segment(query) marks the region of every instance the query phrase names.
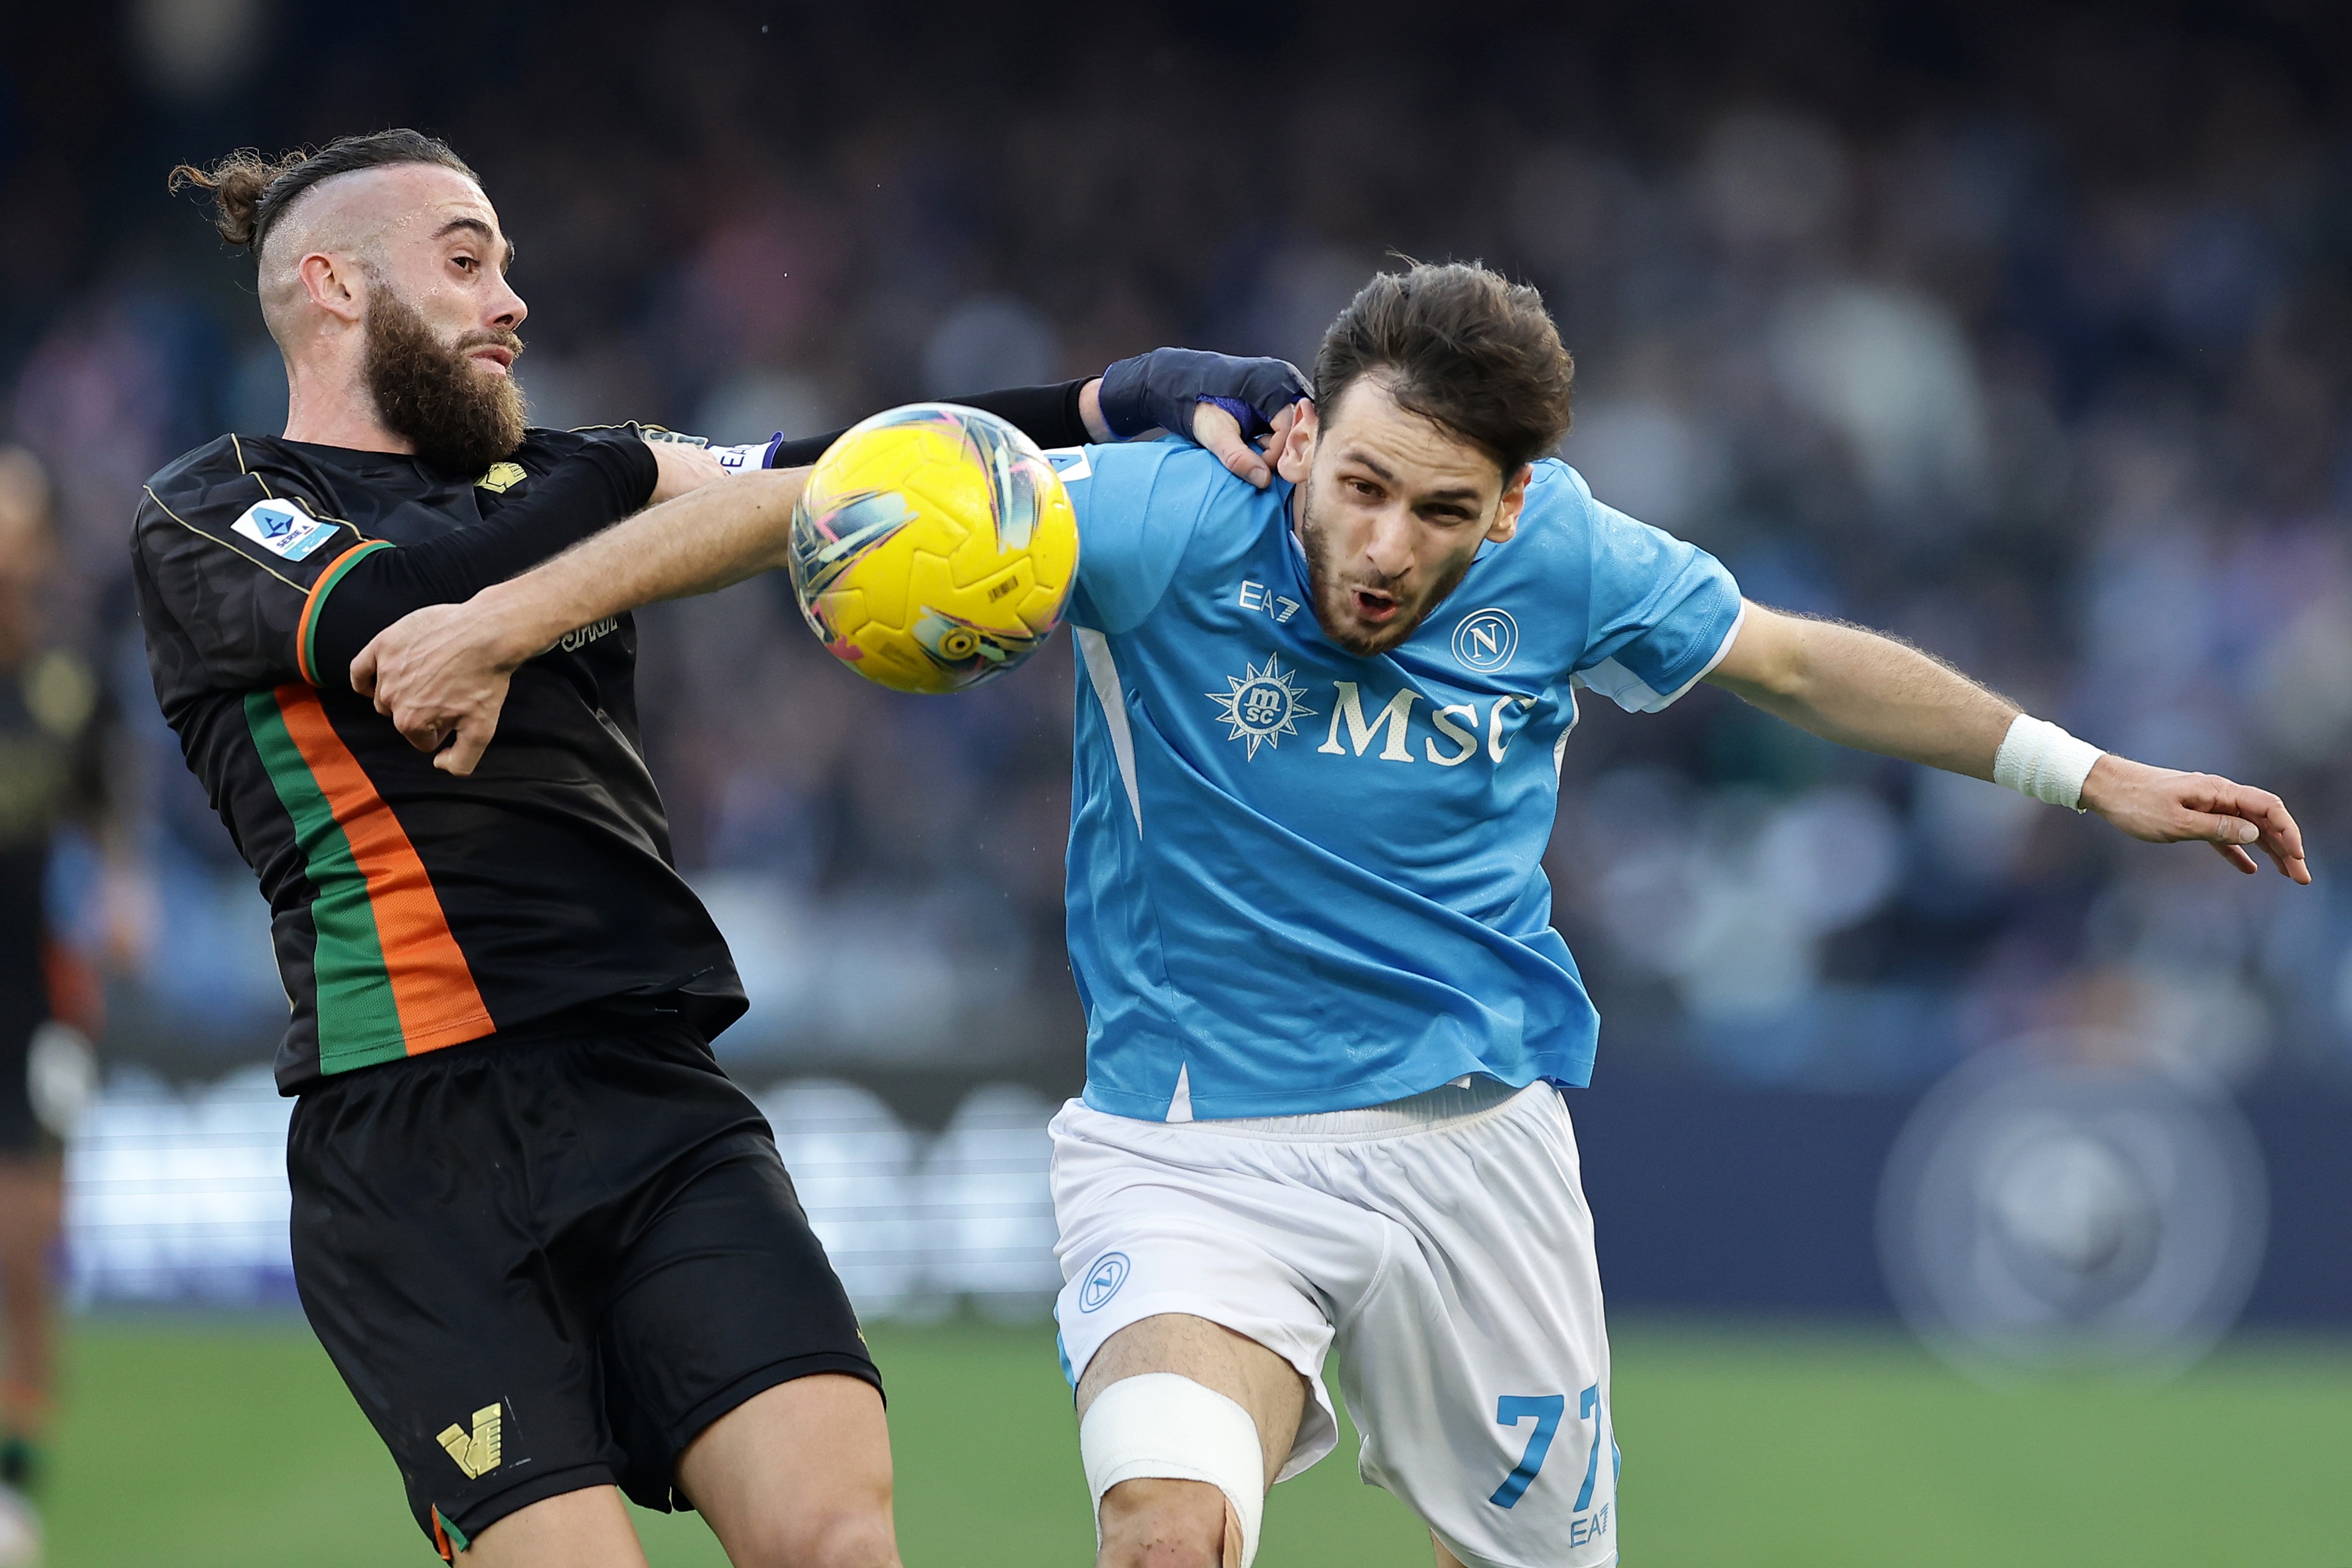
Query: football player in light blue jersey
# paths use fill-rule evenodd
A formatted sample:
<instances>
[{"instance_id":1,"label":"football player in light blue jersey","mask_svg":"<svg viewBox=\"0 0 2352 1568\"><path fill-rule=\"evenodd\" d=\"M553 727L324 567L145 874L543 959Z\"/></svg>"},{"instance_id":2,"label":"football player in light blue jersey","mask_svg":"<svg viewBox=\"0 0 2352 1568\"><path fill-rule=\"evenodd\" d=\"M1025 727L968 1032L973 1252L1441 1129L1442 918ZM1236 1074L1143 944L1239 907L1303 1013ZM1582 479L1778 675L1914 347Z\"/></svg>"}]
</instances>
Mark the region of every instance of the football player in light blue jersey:
<instances>
[{"instance_id":1,"label":"football player in light blue jersey","mask_svg":"<svg viewBox=\"0 0 2352 1568\"><path fill-rule=\"evenodd\" d=\"M1589 1081L1598 1021L1551 914L1542 866L1580 687L1636 711L1660 710L1705 679L1831 740L2012 784L2158 841L2204 837L2249 872L2251 843L2307 881L2292 818L2265 793L2106 756L1896 641L1749 605L1707 553L1606 507L1550 450L1567 428L1571 365L1536 294L1474 267L1422 267L1368 285L1326 335L1314 378L1320 411L1302 416L1266 492L1238 483L1205 451L1165 443L1059 455L1084 543L1071 616L1082 658L1067 893L1071 959L1089 1019L1087 1090L1055 1120L1054 1189L1066 1285L1056 1308L1107 1564L1248 1563L1267 1483L1315 1463L1336 1438L1322 1373L1331 1350L1364 1442L1360 1466L1432 1526L1441 1563L1592 1565L1617 1561L1608 1347L1574 1138L1556 1085Z\"/></svg>"},{"instance_id":2,"label":"football player in light blue jersey","mask_svg":"<svg viewBox=\"0 0 2352 1568\"><path fill-rule=\"evenodd\" d=\"M1083 660L1068 895L1071 958L1090 1021L1086 1105L1153 1121L1333 1111L1397 1100L1471 1073L1508 1084L1589 1081L1598 1022L1551 914L1541 859L1554 823L1559 763L1586 686L1641 711L1664 708L1724 657L1743 608L1730 574L1705 552L1598 503L1576 471L1549 458L1531 465L1507 499L1514 518L1480 529L1475 489L1429 503L1465 545L1423 608L1408 607L1397 574L1349 588L1338 611L1365 621L1350 645L1330 632L1331 525L1293 528L1299 489L1229 484L1216 458L1199 447L1156 443L1055 455L1080 520L1085 551L1070 616ZM1367 449L1364 479L1403 460ZM1355 396L1368 409L1383 393L1368 382Z\"/></svg>"},{"instance_id":3,"label":"football player in light blue jersey","mask_svg":"<svg viewBox=\"0 0 2352 1568\"><path fill-rule=\"evenodd\" d=\"M1055 1310L1106 1566L1248 1564L1269 1485L1319 1460L1337 1437L1323 1371L1333 1361L1364 1439L1360 1466L1431 1526L1440 1565L1592 1568L1617 1561L1616 1451L1598 1268L1562 1085L1588 1079L1596 1019L1550 912L1540 866L1580 686L1638 711L1663 709L1704 679L1832 741L2003 783L2158 842L2204 839L2249 873L2252 847L2307 882L2299 830L2274 795L2100 752L1900 642L1750 604L1706 553L1610 510L1549 453L1567 429L1572 367L1538 295L1477 268L1447 266L1376 277L1331 326L1315 368L1318 398L1275 443L1280 482L1262 491L1192 447L1087 447L1058 458L1082 529L1073 619L1081 658L1068 902L1072 957L1090 1020L1087 1089L1055 1120L1054 1192L1066 1285ZM501 669L569 626L728 583L782 558L790 487L743 480L655 509L456 611L420 611L362 655L401 729L427 745L456 726L487 737Z\"/></svg>"}]
</instances>

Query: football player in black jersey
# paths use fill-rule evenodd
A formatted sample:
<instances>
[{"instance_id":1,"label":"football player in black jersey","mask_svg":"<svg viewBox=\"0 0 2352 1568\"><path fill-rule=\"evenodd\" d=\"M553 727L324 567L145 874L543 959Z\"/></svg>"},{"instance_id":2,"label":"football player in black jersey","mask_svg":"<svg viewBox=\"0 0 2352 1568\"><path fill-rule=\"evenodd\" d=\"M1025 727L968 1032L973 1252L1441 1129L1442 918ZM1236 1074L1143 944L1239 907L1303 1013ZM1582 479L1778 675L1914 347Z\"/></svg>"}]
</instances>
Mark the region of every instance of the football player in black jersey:
<instances>
[{"instance_id":1,"label":"football player in black jersey","mask_svg":"<svg viewBox=\"0 0 2352 1568\"><path fill-rule=\"evenodd\" d=\"M47 928L45 890L55 831L69 820L105 835L107 798L105 755L110 710L97 674L71 650L45 644L41 609L55 554L44 475L29 453L0 447L0 1309L5 1310L5 1362L0 1375L0 1563L28 1562L35 1525L27 1494L38 1478L39 1446L52 1395L50 1254L59 1236L62 1202L60 1141L68 1119L95 1080L89 1037L97 1032L99 1004L94 975Z\"/></svg>"},{"instance_id":2,"label":"football player in black jersey","mask_svg":"<svg viewBox=\"0 0 2352 1568\"><path fill-rule=\"evenodd\" d=\"M513 372L526 308L506 278L514 253L478 179L442 142L392 131L271 162L249 153L175 175L212 192L224 237L256 253L263 315L288 363L290 411L283 436L226 435L154 475L134 524L134 577L158 701L267 896L292 1016L278 1061L280 1089L298 1097L288 1148L296 1279L311 1324L401 1467L415 1520L450 1560L596 1568L644 1563L620 1500L699 1509L736 1563L887 1568L897 1562L880 1380L760 1115L715 1065L709 1044L746 1005L726 943L674 867L662 804L642 760L633 683L635 630L625 615L574 628L514 674L496 756L465 776L436 766L351 688L352 658L380 629L418 605L463 601L650 503L751 468L813 459L823 440L707 452L625 428L574 433L529 428ZM1130 363L1125 384L1176 390L1169 419L1189 419L1205 397L1272 424L1303 390L1289 366L1181 355ZM973 397L1048 446L1114 438L1094 380ZM1218 415L1227 462L1264 482L1266 465Z\"/></svg>"}]
</instances>

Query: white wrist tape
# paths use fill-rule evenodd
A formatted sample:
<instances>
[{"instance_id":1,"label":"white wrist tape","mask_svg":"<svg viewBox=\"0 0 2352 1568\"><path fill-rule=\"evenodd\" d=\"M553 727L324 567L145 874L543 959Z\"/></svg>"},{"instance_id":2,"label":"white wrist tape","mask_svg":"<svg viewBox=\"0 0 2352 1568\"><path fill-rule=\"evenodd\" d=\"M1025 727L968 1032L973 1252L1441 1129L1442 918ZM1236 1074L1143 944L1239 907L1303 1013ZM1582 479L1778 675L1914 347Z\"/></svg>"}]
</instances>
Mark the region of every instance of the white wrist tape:
<instances>
[{"instance_id":1,"label":"white wrist tape","mask_svg":"<svg viewBox=\"0 0 2352 1568\"><path fill-rule=\"evenodd\" d=\"M758 470L766 468L768 457L782 438L780 433L766 441L744 445L709 447L709 452L719 462L723 471L730 475Z\"/></svg>"},{"instance_id":2,"label":"white wrist tape","mask_svg":"<svg viewBox=\"0 0 2352 1568\"><path fill-rule=\"evenodd\" d=\"M2104 752L2058 726L2021 713L2014 719L1995 757L1993 782L2051 804L2082 812L2081 789L2092 767Z\"/></svg>"},{"instance_id":3,"label":"white wrist tape","mask_svg":"<svg viewBox=\"0 0 2352 1568\"><path fill-rule=\"evenodd\" d=\"M638 434L646 443L665 443L702 448L719 462L724 473L730 475L764 469L784 438L782 431L776 432L764 441L741 445L721 446L711 444L707 437L674 431L659 426L640 426Z\"/></svg>"},{"instance_id":4,"label":"white wrist tape","mask_svg":"<svg viewBox=\"0 0 2352 1568\"><path fill-rule=\"evenodd\" d=\"M1101 1500L1119 1482L1141 1479L1192 1479L1217 1487L1242 1524L1241 1568L1251 1568L1258 1542L1265 1492L1263 1448L1254 1420L1238 1403L1194 1381L1174 1373L1153 1373L1117 1381L1096 1398L1080 1424L1081 1452L1096 1515L1099 1546Z\"/></svg>"}]
</instances>

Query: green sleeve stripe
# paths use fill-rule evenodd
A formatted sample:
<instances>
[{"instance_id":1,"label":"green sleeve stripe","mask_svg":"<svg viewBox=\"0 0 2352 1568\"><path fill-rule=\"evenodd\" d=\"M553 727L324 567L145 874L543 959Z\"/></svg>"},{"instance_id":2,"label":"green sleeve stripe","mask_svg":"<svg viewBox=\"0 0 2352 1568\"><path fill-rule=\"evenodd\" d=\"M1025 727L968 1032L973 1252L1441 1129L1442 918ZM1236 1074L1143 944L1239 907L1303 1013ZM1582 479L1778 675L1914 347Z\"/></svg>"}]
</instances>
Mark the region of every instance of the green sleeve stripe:
<instances>
[{"instance_id":1,"label":"green sleeve stripe","mask_svg":"<svg viewBox=\"0 0 2352 1568\"><path fill-rule=\"evenodd\" d=\"M298 670L303 679L314 688L322 684L316 670L315 640L319 612L328 594L367 554L394 547L387 541L368 541L350 548L333 561L310 589L304 605L298 633Z\"/></svg>"},{"instance_id":2,"label":"green sleeve stripe","mask_svg":"<svg viewBox=\"0 0 2352 1568\"><path fill-rule=\"evenodd\" d=\"M325 794L289 732L274 691L249 692L244 700L249 731L278 795L290 816L314 894L310 910L317 941L313 964L321 1071L335 1072L406 1056L406 1045L364 875Z\"/></svg>"}]
</instances>

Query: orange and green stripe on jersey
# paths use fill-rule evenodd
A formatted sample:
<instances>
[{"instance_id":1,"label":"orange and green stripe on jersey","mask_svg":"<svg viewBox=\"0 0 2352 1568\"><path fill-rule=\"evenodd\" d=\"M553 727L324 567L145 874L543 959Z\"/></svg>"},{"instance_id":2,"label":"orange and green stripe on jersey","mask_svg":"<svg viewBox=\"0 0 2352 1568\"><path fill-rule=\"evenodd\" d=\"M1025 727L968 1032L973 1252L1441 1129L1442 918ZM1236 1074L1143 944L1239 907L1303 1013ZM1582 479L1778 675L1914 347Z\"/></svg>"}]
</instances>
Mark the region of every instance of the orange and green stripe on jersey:
<instances>
[{"instance_id":1,"label":"orange and green stripe on jersey","mask_svg":"<svg viewBox=\"0 0 2352 1568\"><path fill-rule=\"evenodd\" d=\"M323 684L316 668L315 640L318 614L328 594L363 557L377 551L394 548L388 541L366 541L351 547L330 562L312 585L305 600L297 630L296 651L299 674L313 688Z\"/></svg>"},{"instance_id":2,"label":"orange and green stripe on jersey","mask_svg":"<svg viewBox=\"0 0 2352 1568\"><path fill-rule=\"evenodd\" d=\"M330 721L316 690L290 683L245 699L248 727L277 794L291 817L315 896L310 908L316 940L314 968L320 1070L331 1074L479 1038L495 1028L425 868L400 824Z\"/></svg>"}]
</instances>

